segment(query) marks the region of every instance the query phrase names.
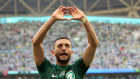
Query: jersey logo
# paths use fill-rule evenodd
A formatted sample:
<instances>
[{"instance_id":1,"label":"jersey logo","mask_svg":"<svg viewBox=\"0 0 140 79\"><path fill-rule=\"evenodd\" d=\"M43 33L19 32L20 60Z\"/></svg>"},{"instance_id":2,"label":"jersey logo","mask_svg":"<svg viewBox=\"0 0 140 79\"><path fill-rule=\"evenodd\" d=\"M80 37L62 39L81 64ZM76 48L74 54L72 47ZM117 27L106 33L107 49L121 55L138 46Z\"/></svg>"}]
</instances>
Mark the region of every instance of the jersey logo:
<instances>
[{"instance_id":1,"label":"jersey logo","mask_svg":"<svg viewBox=\"0 0 140 79\"><path fill-rule=\"evenodd\" d=\"M52 77L59 77L57 76L53 74Z\"/></svg>"},{"instance_id":2,"label":"jersey logo","mask_svg":"<svg viewBox=\"0 0 140 79\"><path fill-rule=\"evenodd\" d=\"M59 76L52 74L52 77L58 77L65 76L65 71L61 71L63 72L60 72Z\"/></svg>"},{"instance_id":3,"label":"jersey logo","mask_svg":"<svg viewBox=\"0 0 140 79\"><path fill-rule=\"evenodd\" d=\"M71 69L66 75L67 79L75 79L75 75L73 71Z\"/></svg>"}]
</instances>

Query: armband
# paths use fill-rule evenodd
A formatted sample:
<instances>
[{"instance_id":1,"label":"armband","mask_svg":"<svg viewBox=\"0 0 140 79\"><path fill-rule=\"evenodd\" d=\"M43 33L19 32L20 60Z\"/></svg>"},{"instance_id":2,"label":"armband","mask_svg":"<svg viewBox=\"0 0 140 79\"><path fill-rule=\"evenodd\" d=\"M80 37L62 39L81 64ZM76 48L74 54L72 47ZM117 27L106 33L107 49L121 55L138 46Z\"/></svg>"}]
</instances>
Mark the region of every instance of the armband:
<instances>
[{"instance_id":1,"label":"armband","mask_svg":"<svg viewBox=\"0 0 140 79\"><path fill-rule=\"evenodd\" d=\"M85 23L89 20L85 17L84 17L80 20L82 23Z\"/></svg>"}]
</instances>

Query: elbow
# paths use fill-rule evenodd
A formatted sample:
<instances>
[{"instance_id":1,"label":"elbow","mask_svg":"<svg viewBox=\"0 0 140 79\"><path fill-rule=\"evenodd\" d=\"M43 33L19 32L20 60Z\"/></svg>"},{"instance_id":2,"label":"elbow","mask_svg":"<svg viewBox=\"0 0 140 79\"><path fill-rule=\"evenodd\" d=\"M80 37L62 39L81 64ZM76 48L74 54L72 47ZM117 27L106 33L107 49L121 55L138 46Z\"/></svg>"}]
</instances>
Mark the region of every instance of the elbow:
<instances>
[{"instance_id":1,"label":"elbow","mask_svg":"<svg viewBox=\"0 0 140 79\"><path fill-rule=\"evenodd\" d=\"M33 37L32 42L32 44L35 45L36 43Z\"/></svg>"},{"instance_id":2,"label":"elbow","mask_svg":"<svg viewBox=\"0 0 140 79\"><path fill-rule=\"evenodd\" d=\"M97 47L99 43L99 41L97 41L89 45L96 48L97 48Z\"/></svg>"},{"instance_id":3,"label":"elbow","mask_svg":"<svg viewBox=\"0 0 140 79\"><path fill-rule=\"evenodd\" d=\"M35 45L39 45L39 44L33 37L32 42L32 44Z\"/></svg>"},{"instance_id":4,"label":"elbow","mask_svg":"<svg viewBox=\"0 0 140 79\"><path fill-rule=\"evenodd\" d=\"M99 41L98 39L95 45L98 46L99 42Z\"/></svg>"}]
</instances>

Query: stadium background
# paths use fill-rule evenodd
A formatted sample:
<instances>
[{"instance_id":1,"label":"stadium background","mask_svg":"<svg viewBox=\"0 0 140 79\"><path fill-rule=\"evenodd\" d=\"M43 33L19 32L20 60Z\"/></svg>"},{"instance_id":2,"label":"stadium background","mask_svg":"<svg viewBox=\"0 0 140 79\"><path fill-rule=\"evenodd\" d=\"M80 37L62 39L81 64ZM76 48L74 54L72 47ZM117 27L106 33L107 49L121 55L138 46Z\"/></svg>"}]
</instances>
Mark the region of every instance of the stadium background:
<instances>
[{"instance_id":1,"label":"stadium background","mask_svg":"<svg viewBox=\"0 0 140 79\"><path fill-rule=\"evenodd\" d=\"M32 44L31 40L34 35L43 23L44 22L49 19L53 11L61 5L66 6L75 6L82 10L88 17L96 32L100 42L93 62L84 79L140 79L140 61L139 63L140 57L140 21L139 17L140 13L140 0L0 0L0 58L0 79L40 79L38 74L33 60L32 51ZM55 59L51 57L50 51L52 46L52 41L60 35L68 35L72 40L73 45L73 49L75 53L72 58L71 63L82 55L87 42L86 35L83 25L79 22L75 21L71 22L64 21L66 22L56 22L49 32L43 43L43 47L45 48L45 56L53 63L55 63ZM70 15L64 16L70 18Z\"/></svg>"}]
</instances>

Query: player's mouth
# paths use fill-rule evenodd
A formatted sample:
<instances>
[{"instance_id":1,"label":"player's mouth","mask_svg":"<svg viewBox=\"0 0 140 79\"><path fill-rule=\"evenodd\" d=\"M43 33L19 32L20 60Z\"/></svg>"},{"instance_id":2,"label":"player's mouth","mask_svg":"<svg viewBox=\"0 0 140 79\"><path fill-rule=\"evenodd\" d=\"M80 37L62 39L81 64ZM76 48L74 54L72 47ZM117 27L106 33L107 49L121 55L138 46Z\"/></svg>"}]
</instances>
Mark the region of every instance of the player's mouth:
<instances>
[{"instance_id":1,"label":"player's mouth","mask_svg":"<svg viewBox=\"0 0 140 79\"><path fill-rule=\"evenodd\" d=\"M60 55L60 56L63 55L69 56L68 55L67 53L63 53L61 54Z\"/></svg>"},{"instance_id":2,"label":"player's mouth","mask_svg":"<svg viewBox=\"0 0 140 79\"><path fill-rule=\"evenodd\" d=\"M66 53L61 53L60 56L64 56L64 57L69 55Z\"/></svg>"}]
</instances>

